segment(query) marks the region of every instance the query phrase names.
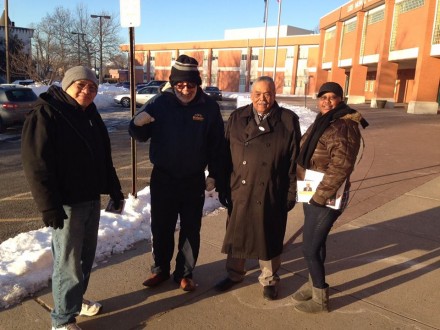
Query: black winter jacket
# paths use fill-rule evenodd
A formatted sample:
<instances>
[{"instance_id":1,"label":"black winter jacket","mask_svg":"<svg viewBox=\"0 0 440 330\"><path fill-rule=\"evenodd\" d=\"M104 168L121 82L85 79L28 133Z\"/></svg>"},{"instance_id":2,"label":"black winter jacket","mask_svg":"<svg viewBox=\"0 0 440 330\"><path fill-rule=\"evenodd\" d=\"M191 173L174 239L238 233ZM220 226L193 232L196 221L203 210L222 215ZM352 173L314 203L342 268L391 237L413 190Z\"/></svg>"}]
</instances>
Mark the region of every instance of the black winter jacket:
<instances>
[{"instance_id":1,"label":"black winter jacket","mask_svg":"<svg viewBox=\"0 0 440 330\"><path fill-rule=\"evenodd\" d=\"M23 168L31 189L32 194L40 211L58 208L65 204L70 204L99 199L100 195L120 191L121 187L112 162L110 141L106 127L93 102L86 110L82 110L78 103L60 88L56 86L51 86L48 91L40 95L38 105L29 114L23 127L22 138L22 152Z\"/></svg>"},{"instance_id":2,"label":"black winter jacket","mask_svg":"<svg viewBox=\"0 0 440 330\"><path fill-rule=\"evenodd\" d=\"M191 177L200 173L208 166L209 176L217 180L222 170L222 153L224 146L224 125L218 104L208 96L198 87L197 96L187 105L182 105L174 94L172 89L166 90L149 101L141 111L145 111L155 118L154 122L141 126L134 125L134 119L130 122L129 131L130 135L138 141L144 142L151 139L149 156L152 163L163 172L172 177L180 179Z\"/></svg>"}]
</instances>

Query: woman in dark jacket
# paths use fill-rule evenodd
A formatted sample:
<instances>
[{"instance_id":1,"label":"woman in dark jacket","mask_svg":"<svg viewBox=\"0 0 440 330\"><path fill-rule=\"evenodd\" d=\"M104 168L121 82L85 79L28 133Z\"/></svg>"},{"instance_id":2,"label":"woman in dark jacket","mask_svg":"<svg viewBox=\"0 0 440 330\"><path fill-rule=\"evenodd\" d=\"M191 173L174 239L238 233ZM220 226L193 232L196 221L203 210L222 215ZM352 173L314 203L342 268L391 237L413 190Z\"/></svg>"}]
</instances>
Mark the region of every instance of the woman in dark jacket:
<instances>
[{"instance_id":1,"label":"woman in dark jacket","mask_svg":"<svg viewBox=\"0 0 440 330\"><path fill-rule=\"evenodd\" d=\"M328 293L329 287L325 280L325 272L324 265L326 254L326 239L333 224L341 214L347 203L350 184L349 180L362 146L362 139L359 128L359 123L365 128L368 124L359 113L349 107L342 101L343 91L339 84L332 82L327 82L321 86L318 95L318 105L320 112L313 123L302 137L297 169L298 180L304 180L306 170L312 170L323 174L323 178L309 202L303 204L304 213L303 248L303 253L307 263L309 272L309 281L293 295L293 299L302 302L295 307L296 310L309 313L315 313L328 310ZM334 209L326 206L328 200L334 197L338 190L344 183L345 187L340 208Z\"/></svg>"}]
</instances>

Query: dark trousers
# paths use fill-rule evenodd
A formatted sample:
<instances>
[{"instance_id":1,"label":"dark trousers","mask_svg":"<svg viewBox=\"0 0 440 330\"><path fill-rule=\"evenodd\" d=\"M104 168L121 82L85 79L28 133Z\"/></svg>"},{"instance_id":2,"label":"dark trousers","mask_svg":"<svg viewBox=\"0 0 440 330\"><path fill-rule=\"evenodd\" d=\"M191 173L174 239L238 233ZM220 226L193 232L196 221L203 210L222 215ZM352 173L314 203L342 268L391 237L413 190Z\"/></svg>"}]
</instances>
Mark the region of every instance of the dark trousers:
<instances>
[{"instance_id":1,"label":"dark trousers","mask_svg":"<svg viewBox=\"0 0 440 330\"><path fill-rule=\"evenodd\" d=\"M314 288L326 288L325 275L325 269L324 265L326 257L326 241L329 233L334 223L341 214L340 210L336 210L326 207L320 207L305 203L303 205L304 214L303 243L303 254L308 266L309 273L312 279Z\"/></svg>"},{"instance_id":2,"label":"dark trousers","mask_svg":"<svg viewBox=\"0 0 440 330\"><path fill-rule=\"evenodd\" d=\"M163 172L155 167L152 172L150 185L151 193L151 220L152 242L152 252L154 263L151 268L152 273L170 273L170 264L174 251L174 234L178 217L180 218L180 228L178 244L178 250L174 275L177 280L186 277L191 278L199 254L201 221L205 196L205 178L204 171L191 177L182 179L173 177L168 174Z\"/></svg>"}]
</instances>

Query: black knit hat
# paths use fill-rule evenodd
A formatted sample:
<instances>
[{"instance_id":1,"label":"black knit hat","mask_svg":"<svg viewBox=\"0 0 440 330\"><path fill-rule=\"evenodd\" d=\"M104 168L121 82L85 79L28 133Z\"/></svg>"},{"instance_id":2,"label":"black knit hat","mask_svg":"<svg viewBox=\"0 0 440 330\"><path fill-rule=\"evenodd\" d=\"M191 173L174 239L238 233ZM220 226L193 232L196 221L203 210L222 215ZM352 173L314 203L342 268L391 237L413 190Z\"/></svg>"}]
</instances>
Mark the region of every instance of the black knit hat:
<instances>
[{"instance_id":1,"label":"black knit hat","mask_svg":"<svg viewBox=\"0 0 440 330\"><path fill-rule=\"evenodd\" d=\"M327 82L323 84L319 90L318 97L319 97L326 93L331 92L338 96L342 98L343 96L343 90L341 86L337 83L333 82Z\"/></svg>"},{"instance_id":2,"label":"black knit hat","mask_svg":"<svg viewBox=\"0 0 440 330\"><path fill-rule=\"evenodd\" d=\"M202 83L200 75L198 68L198 64L197 60L193 58L186 55L180 55L175 62L171 69L171 73L169 77L169 82L170 80L171 85L174 85L178 82L182 82L182 81L195 83L200 86Z\"/></svg>"}]
</instances>

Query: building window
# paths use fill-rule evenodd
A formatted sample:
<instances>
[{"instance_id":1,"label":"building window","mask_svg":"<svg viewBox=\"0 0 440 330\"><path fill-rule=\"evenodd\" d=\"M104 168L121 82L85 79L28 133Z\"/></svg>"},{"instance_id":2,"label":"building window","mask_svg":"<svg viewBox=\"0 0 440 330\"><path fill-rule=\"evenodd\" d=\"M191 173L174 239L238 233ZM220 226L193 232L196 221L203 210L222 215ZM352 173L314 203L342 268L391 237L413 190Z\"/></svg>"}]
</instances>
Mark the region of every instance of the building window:
<instances>
[{"instance_id":1,"label":"building window","mask_svg":"<svg viewBox=\"0 0 440 330\"><path fill-rule=\"evenodd\" d=\"M325 41L329 40L335 37L335 32L336 32L335 28L334 28L327 30L325 33Z\"/></svg>"},{"instance_id":2,"label":"building window","mask_svg":"<svg viewBox=\"0 0 440 330\"><path fill-rule=\"evenodd\" d=\"M258 60L258 55L254 55L254 53L251 57L251 60Z\"/></svg>"},{"instance_id":3,"label":"building window","mask_svg":"<svg viewBox=\"0 0 440 330\"><path fill-rule=\"evenodd\" d=\"M309 48L307 47L300 47L299 52L299 59L306 59L308 58L308 54ZM293 59L293 56L292 57Z\"/></svg>"},{"instance_id":4,"label":"building window","mask_svg":"<svg viewBox=\"0 0 440 330\"><path fill-rule=\"evenodd\" d=\"M346 34L355 30L356 28L356 22L357 22L355 19L354 21L344 24L344 29L343 33Z\"/></svg>"},{"instance_id":5,"label":"building window","mask_svg":"<svg viewBox=\"0 0 440 330\"><path fill-rule=\"evenodd\" d=\"M383 9L381 10L380 10L368 15L368 19L367 23L368 25L372 25L373 24L381 21L384 20L384 9Z\"/></svg>"},{"instance_id":6,"label":"building window","mask_svg":"<svg viewBox=\"0 0 440 330\"><path fill-rule=\"evenodd\" d=\"M438 3L437 6L437 12L436 19L434 27L433 36L433 40L432 44L440 44L440 3Z\"/></svg>"},{"instance_id":7,"label":"building window","mask_svg":"<svg viewBox=\"0 0 440 330\"><path fill-rule=\"evenodd\" d=\"M247 54L243 54L242 53L241 58L242 61L246 61L247 59Z\"/></svg>"},{"instance_id":8,"label":"building window","mask_svg":"<svg viewBox=\"0 0 440 330\"><path fill-rule=\"evenodd\" d=\"M217 85L217 74L212 74L211 77L211 83L210 81L209 85Z\"/></svg>"},{"instance_id":9,"label":"building window","mask_svg":"<svg viewBox=\"0 0 440 330\"><path fill-rule=\"evenodd\" d=\"M425 2L424 0L405 0L395 5L400 7L399 9L400 14L404 13L417 8L424 6Z\"/></svg>"}]
</instances>

